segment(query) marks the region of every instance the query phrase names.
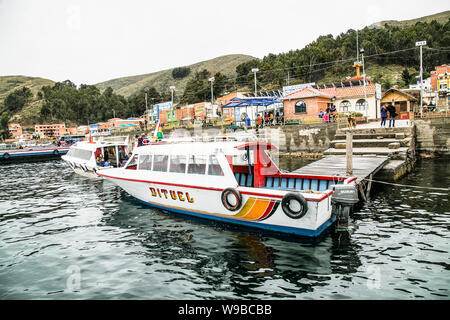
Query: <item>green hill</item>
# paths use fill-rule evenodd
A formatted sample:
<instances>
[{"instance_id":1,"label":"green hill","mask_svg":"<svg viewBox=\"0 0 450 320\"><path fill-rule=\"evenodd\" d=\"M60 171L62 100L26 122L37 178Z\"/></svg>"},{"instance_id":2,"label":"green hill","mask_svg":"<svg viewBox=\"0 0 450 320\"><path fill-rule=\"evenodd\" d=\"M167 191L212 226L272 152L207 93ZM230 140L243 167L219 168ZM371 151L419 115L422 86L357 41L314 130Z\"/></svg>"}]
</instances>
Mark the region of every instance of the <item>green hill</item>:
<instances>
[{"instance_id":1,"label":"green hill","mask_svg":"<svg viewBox=\"0 0 450 320\"><path fill-rule=\"evenodd\" d=\"M32 77L17 75L13 76L0 76L0 110L3 105L4 99L11 93L15 90L20 89L24 87L28 87L35 96L42 86L48 85L52 86L54 83L54 81L46 79L36 77Z\"/></svg>"},{"instance_id":2,"label":"green hill","mask_svg":"<svg viewBox=\"0 0 450 320\"><path fill-rule=\"evenodd\" d=\"M371 28L377 28L384 27L386 24L391 26L404 27L414 25L418 22L424 22L429 23L434 20L442 24L446 23L450 17L450 10L435 14L414 19L408 20L396 21L398 20L388 20L374 23L368 27Z\"/></svg>"},{"instance_id":3,"label":"green hill","mask_svg":"<svg viewBox=\"0 0 450 320\"><path fill-rule=\"evenodd\" d=\"M236 77L236 66L242 63L255 59L256 58L246 55L235 54L233 55L228 55L197 63L186 67L190 68L190 74L186 77L182 79L173 79L172 72L174 68L153 73L133 76L114 79L96 84L96 86L102 91L111 86L115 93L128 97L146 87L154 87L160 92L169 91L169 87L173 85L175 86L177 91L183 92L187 82L195 76L195 73L206 69L213 74L220 72L229 77Z\"/></svg>"}]
</instances>

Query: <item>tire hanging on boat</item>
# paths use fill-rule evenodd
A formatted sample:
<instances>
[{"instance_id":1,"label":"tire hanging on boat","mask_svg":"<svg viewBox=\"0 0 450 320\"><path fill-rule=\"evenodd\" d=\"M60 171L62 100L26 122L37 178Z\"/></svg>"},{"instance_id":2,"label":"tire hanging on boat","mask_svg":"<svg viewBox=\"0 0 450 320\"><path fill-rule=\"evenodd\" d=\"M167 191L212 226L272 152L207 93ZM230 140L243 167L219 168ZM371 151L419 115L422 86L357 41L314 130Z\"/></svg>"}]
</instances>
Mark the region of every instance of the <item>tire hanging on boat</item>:
<instances>
[{"instance_id":1,"label":"tire hanging on boat","mask_svg":"<svg viewBox=\"0 0 450 320\"><path fill-rule=\"evenodd\" d=\"M293 219L299 219L301 218L307 213L308 209L307 202L306 200L301 194L297 193L287 193L283 198L281 202L281 205L284 213L289 217ZM294 204L297 203L297 206Z\"/></svg>"},{"instance_id":2,"label":"tire hanging on boat","mask_svg":"<svg viewBox=\"0 0 450 320\"><path fill-rule=\"evenodd\" d=\"M58 155L59 153L57 149L56 148L53 152L54 155Z\"/></svg>"},{"instance_id":3,"label":"tire hanging on boat","mask_svg":"<svg viewBox=\"0 0 450 320\"><path fill-rule=\"evenodd\" d=\"M240 193L236 189L232 188L227 188L222 192L221 197L221 199L223 204L225 208L231 211L234 211L239 210L242 204L242 197ZM227 198L230 196L235 197L235 203L230 203L229 199Z\"/></svg>"},{"instance_id":4,"label":"tire hanging on boat","mask_svg":"<svg viewBox=\"0 0 450 320\"><path fill-rule=\"evenodd\" d=\"M5 159L9 159L10 156L9 153L8 154L7 152L3 154L3 158Z\"/></svg>"}]
</instances>

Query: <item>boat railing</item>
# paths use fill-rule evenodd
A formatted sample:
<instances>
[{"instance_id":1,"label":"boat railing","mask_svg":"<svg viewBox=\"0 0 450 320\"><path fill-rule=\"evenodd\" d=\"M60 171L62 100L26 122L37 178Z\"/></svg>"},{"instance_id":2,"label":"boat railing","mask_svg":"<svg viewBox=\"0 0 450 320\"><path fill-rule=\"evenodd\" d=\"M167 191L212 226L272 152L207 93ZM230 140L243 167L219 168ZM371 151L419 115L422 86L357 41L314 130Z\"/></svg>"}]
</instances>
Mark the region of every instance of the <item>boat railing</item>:
<instances>
[{"instance_id":1,"label":"boat railing","mask_svg":"<svg viewBox=\"0 0 450 320\"><path fill-rule=\"evenodd\" d=\"M182 137L171 137L163 140L160 142L167 143L182 143L205 142L237 142L235 141L241 142L256 141L263 142L267 142L266 138L255 136L257 135L250 134L246 135L235 135L231 136L227 135L219 136L204 136ZM144 145L149 145L154 143L150 142L148 143L144 143Z\"/></svg>"},{"instance_id":2,"label":"boat railing","mask_svg":"<svg viewBox=\"0 0 450 320\"><path fill-rule=\"evenodd\" d=\"M127 144L128 142L129 137L127 136L99 136L97 140L96 141L103 144Z\"/></svg>"}]
</instances>

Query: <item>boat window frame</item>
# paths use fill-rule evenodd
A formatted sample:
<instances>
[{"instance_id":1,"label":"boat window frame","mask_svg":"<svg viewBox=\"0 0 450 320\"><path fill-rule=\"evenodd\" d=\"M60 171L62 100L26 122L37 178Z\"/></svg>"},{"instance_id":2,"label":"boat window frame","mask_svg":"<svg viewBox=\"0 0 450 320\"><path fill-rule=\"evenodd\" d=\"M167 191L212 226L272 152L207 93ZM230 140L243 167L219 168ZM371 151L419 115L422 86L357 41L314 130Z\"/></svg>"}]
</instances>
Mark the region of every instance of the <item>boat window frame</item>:
<instances>
[{"instance_id":1,"label":"boat window frame","mask_svg":"<svg viewBox=\"0 0 450 320\"><path fill-rule=\"evenodd\" d=\"M209 154L188 154L186 173L186 174L193 175L197 175L201 176L203 175L207 175L208 171L208 162ZM205 157L205 172L203 173L190 173L189 171L189 167L191 156L198 157Z\"/></svg>"},{"instance_id":2,"label":"boat window frame","mask_svg":"<svg viewBox=\"0 0 450 320\"><path fill-rule=\"evenodd\" d=\"M187 174L188 164L189 159L188 155L184 155L185 159L185 167L184 172L176 172L169 170L171 169L172 159L173 156L184 156L181 154L171 154L169 155L168 166L168 171L166 172L170 173L183 174Z\"/></svg>"},{"instance_id":3,"label":"boat window frame","mask_svg":"<svg viewBox=\"0 0 450 320\"><path fill-rule=\"evenodd\" d=\"M153 158L154 154L152 153L148 154L139 154L138 159L138 165L137 170L152 171L153 171L154 156ZM149 156L151 159L151 164L150 169L141 169L141 163L140 158L144 156Z\"/></svg>"},{"instance_id":4,"label":"boat window frame","mask_svg":"<svg viewBox=\"0 0 450 320\"><path fill-rule=\"evenodd\" d=\"M212 176L216 177L225 176L225 173L219 160L217 156L217 154L213 153L207 155L207 160L206 173L208 176ZM220 170L221 174L214 174L210 173L210 165L211 157L214 157L217 164L214 165L217 166L221 169Z\"/></svg>"},{"instance_id":5,"label":"boat window frame","mask_svg":"<svg viewBox=\"0 0 450 320\"><path fill-rule=\"evenodd\" d=\"M152 171L155 172L168 173L170 157L170 154L154 153L153 152L152 161ZM155 170L155 158L156 156L160 156L167 157L167 159L165 171L159 170Z\"/></svg>"}]
</instances>

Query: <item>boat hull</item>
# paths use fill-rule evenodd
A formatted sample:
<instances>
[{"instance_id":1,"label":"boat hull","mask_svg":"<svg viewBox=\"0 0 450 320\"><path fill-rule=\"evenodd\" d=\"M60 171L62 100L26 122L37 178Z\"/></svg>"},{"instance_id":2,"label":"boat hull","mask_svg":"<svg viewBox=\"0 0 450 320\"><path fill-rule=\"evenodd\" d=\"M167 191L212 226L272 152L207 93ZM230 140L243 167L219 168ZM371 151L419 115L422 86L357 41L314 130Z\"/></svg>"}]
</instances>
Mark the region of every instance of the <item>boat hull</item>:
<instances>
[{"instance_id":1,"label":"boat hull","mask_svg":"<svg viewBox=\"0 0 450 320\"><path fill-rule=\"evenodd\" d=\"M260 188L246 188L236 186L236 190L242 195L242 204L238 210L230 211L222 204L222 192L226 189L219 187L212 188L204 186L180 185L181 184L152 181L146 181L113 176L107 174L110 170L114 171L116 169L108 169L101 171L100 175L116 184L144 204L157 208L177 213L210 220L266 230L302 236L317 237L334 222L335 218L332 214L332 207L330 201L331 192L325 192L310 198L306 195L308 211L301 219L294 219L287 216L282 209L281 202L284 195L288 193Z\"/></svg>"},{"instance_id":2,"label":"boat hull","mask_svg":"<svg viewBox=\"0 0 450 320\"><path fill-rule=\"evenodd\" d=\"M27 161L44 160L57 159L68 152L70 148L64 148L56 147L54 148L35 148L27 150L6 150L0 152L0 163L22 162Z\"/></svg>"}]
</instances>

